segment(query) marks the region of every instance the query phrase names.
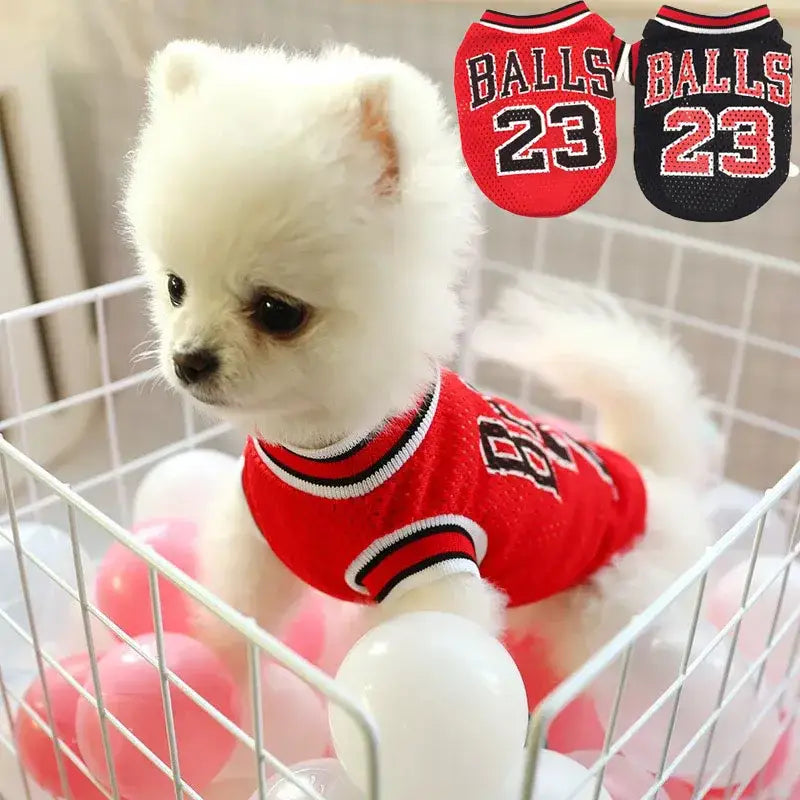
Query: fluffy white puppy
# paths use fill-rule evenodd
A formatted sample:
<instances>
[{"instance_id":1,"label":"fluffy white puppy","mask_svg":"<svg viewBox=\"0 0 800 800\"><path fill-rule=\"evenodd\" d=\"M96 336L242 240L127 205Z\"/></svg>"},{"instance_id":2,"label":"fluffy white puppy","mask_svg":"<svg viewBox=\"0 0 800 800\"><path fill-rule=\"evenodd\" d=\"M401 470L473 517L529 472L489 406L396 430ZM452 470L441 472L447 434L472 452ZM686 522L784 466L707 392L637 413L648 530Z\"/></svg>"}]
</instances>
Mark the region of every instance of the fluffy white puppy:
<instances>
[{"instance_id":1,"label":"fluffy white puppy","mask_svg":"<svg viewBox=\"0 0 800 800\"><path fill-rule=\"evenodd\" d=\"M152 291L152 314L160 339L161 366L168 382L208 410L261 440L303 452L332 446L414 408L431 379L431 364L453 356L462 322L456 286L472 259L480 229L475 196L461 159L459 143L436 87L415 69L397 60L367 56L349 47L330 49L315 57L256 48L233 52L194 41L177 41L157 55L149 72L149 104L131 166L124 206L135 246ZM671 346L606 301L586 302L585 294L562 288L514 293L475 341L482 351L512 359L567 393L598 405L602 418L601 441L631 457L645 474L648 496L648 528L635 548L598 571L589 582L509 616L512 625L537 625L552 635L555 659L572 668L649 602L700 553L708 540L695 489L709 459L703 408L692 369ZM266 628L275 630L303 586L274 554L254 524L238 475L233 476L202 538L202 578L212 591ZM494 636L507 624L504 596L475 573L459 572L412 588L380 604L381 615L424 609L448 610L475 619ZM225 626L208 623L202 634L239 665L241 650ZM334 534L319 529L320 540Z\"/></svg>"}]
</instances>

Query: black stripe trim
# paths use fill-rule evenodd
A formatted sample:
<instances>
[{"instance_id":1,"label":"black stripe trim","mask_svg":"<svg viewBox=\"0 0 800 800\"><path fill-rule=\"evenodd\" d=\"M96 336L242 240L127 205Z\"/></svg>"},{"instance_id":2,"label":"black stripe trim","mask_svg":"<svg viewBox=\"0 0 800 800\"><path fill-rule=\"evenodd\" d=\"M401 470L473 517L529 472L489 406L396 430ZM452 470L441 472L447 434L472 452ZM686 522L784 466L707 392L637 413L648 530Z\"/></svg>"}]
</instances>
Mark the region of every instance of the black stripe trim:
<instances>
[{"instance_id":1,"label":"black stripe trim","mask_svg":"<svg viewBox=\"0 0 800 800\"><path fill-rule=\"evenodd\" d=\"M626 43L620 39L621 43L614 66L614 76L615 82L618 75L623 56L625 52L626 47Z\"/></svg>"},{"instance_id":2,"label":"black stripe trim","mask_svg":"<svg viewBox=\"0 0 800 800\"><path fill-rule=\"evenodd\" d=\"M690 15L696 17L700 17L711 20L725 19L729 19L740 16L764 9L769 16L769 8L767 4L760 4L753 7L728 14L713 15L705 14L693 11L689 11L669 5L663 5L662 8L682 14Z\"/></svg>"},{"instance_id":3,"label":"black stripe trim","mask_svg":"<svg viewBox=\"0 0 800 800\"><path fill-rule=\"evenodd\" d=\"M355 454L365 448L376 437L380 430L379 429L369 434L354 444L348 449L338 454L326 457L316 457L300 453L290 448L283 448L295 456L316 463L331 463L344 460Z\"/></svg>"},{"instance_id":4,"label":"black stripe trim","mask_svg":"<svg viewBox=\"0 0 800 800\"><path fill-rule=\"evenodd\" d=\"M420 572L429 567L449 560L466 559L475 562L460 551L452 551L439 554L427 558L415 565L404 570L392 579L375 597L375 602L382 602L396 586L404 580Z\"/></svg>"},{"instance_id":5,"label":"black stripe trim","mask_svg":"<svg viewBox=\"0 0 800 800\"><path fill-rule=\"evenodd\" d=\"M354 579L355 583L364 588L363 581L367 575L388 557L410 543L441 533L447 532L459 534L468 540L474 552L475 544L469 533L460 526L449 524L443 524L421 529L399 540L380 552L357 573Z\"/></svg>"},{"instance_id":6,"label":"black stripe trim","mask_svg":"<svg viewBox=\"0 0 800 800\"><path fill-rule=\"evenodd\" d=\"M395 457L405 446L419 429L424 421L430 409L436 390L435 383L426 396L411 422L401 437L389 451L371 466L352 476L341 478L323 478L312 476L288 466L276 458L267 449L263 450L265 456L276 466L295 477L317 486L343 487L362 482L378 471Z\"/></svg>"}]
</instances>

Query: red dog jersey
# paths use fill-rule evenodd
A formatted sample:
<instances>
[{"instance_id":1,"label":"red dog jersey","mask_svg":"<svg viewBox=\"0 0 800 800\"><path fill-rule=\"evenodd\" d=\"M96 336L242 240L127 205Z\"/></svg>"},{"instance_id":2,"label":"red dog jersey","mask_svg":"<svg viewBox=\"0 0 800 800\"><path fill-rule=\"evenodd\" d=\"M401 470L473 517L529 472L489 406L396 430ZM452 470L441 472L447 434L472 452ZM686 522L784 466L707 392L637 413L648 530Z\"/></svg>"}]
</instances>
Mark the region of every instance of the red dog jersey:
<instances>
[{"instance_id":1,"label":"red dog jersey","mask_svg":"<svg viewBox=\"0 0 800 800\"><path fill-rule=\"evenodd\" d=\"M451 372L441 371L415 411L387 422L379 430L318 451L301 451L250 439L245 450L242 486L255 522L273 550L289 569L310 586L339 599L375 603L450 573L478 573L508 595L510 605L529 604L578 584L631 544L644 529L646 500L643 483L635 467L620 454L580 441L531 418L509 402L480 394Z\"/></svg>"},{"instance_id":2,"label":"red dog jersey","mask_svg":"<svg viewBox=\"0 0 800 800\"><path fill-rule=\"evenodd\" d=\"M474 179L486 196L500 207L517 214L534 217L560 216L576 209L594 196L610 174L617 154L614 80L623 63L625 46L605 20L590 11L584 2L575 2L549 13L519 16L488 11L468 29L455 57L454 84L463 154Z\"/></svg>"}]
</instances>

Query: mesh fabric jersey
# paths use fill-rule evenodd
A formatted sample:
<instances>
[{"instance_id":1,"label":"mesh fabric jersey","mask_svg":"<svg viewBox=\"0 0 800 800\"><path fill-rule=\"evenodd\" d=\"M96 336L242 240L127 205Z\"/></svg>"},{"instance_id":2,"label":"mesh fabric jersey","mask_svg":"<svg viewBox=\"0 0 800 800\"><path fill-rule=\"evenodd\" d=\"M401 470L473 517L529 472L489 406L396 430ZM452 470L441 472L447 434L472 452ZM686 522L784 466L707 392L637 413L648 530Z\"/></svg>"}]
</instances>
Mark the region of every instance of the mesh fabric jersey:
<instances>
[{"instance_id":1,"label":"mesh fabric jersey","mask_svg":"<svg viewBox=\"0 0 800 800\"><path fill-rule=\"evenodd\" d=\"M464 573L479 575L501 590L512 607L535 602L584 582L619 553L628 550L645 528L646 494L643 480L635 466L621 455L596 444L579 441L546 423L537 421L507 400L482 394L448 370L437 370L436 378L412 410L322 450L302 451L251 439L245 449L242 485L255 523L277 557L305 583L333 597L363 603L380 602L449 575Z\"/></svg>"},{"instance_id":2,"label":"mesh fabric jersey","mask_svg":"<svg viewBox=\"0 0 800 800\"><path fill-rule=\"evenodd\" d=\"M765 5L724 17L688 13L666 6L646 25L642 40L631 48L629 72L635 87L635 170L641 189L651 203L673 216L695 221L731 221L753 213L771 198L788 177L792 131L791 116L792 74L791 48L783 39L783 29Z\"/></svg>"},{"instance_id":3,"label":"mesh fabric jersey","mask_svg":"<svg viewBox=\"0 0 800 800\"><path fill-rule=\"evenodd\" d=\"M546 217L563 215L583 205L601 188L614 166L617 148L614 82L623 57L625 45L615 34L612 27L580 1L545 14L518 16L488 11L468 29L455 57L454 82L463 154L475 181L487 197L500 207L523 216Z\"/></svg>"}]
</instances>

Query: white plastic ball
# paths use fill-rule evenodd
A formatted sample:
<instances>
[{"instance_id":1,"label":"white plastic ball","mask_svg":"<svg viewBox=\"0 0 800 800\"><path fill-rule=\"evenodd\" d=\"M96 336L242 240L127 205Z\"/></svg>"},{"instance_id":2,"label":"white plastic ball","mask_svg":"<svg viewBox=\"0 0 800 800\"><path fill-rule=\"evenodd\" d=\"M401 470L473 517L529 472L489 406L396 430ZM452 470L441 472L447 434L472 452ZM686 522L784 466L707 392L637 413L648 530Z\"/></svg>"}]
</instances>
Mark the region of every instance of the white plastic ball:
<instances>
[{"instance_id":1,"label":"white plastic ball","mask_svg":"<svg viewBox=\"0 0 800 800\"><path fill-rule=\"evenodd\" d=\"M768 637L777 614L778 618L774 631L771 654L766 661L766 678L773 684L779 683L786 675L790 668L795 634L797 626L793 623L779 640L775 640L800 605L800 565L793 563L783 568L781 556L760 556L754 567L748 598L752 598L766 586L764 592L742 617L737 642L737 648L743 656L754 660L766 649ZM710 589L707 606L707 615L718 630L725 626L740 609L743 592L749 570L749 559L732 568ZM778 600L782 602L778 613ZM784 587L784 570L787 574Z\"/></svg>"},{"instance_id":2,"label":"white plastic ball","mask_svg":"<svg viewBox=\"0 0 800 800\"><path fill-rule=\"evenodd\" d=\"M457 798L461 800L485 800L502 792L510 776L521 764L527 724L526 696L520 673L506 650L477 624L452 614L428 612L402 615L376 627L359 640L345 658L336 677L342 687L361 703L378 726L381 800L407 800L411 798ZM354 783L364 791L368 782L368 762L364 736L348 713L330 703L330 721L335 751Z\"/></svg>"},{"instance_id":3,"label":"white plastic ball","mask_svg":"<svg viewBox=\"0 0 800 800\"><path fill-rule=\"evenodd\" d=\"M618 753L608 760L603 773L603 785L609 792L615 800L638 800L646 796L656 781L656 777L640 767L625 756ZM581 751L569 754L571 758L590 769L602 758L602 752ZM670 800L668 795L662 787L656 793L655 800Z\"/></svg>"},{"instance_id":4,"label":"white plastic ball","mask_svg":"<svg viewBox=\"0 0 800 800\"><path fill-rule=\"evenodd\" d=\"M531 800L593 800L598 776L592 776L590 770L572 758L554 751L544 749L539 752L533 791ZM521 777L514 781L507 794L508 800L515 800L520 797L521 785ZM601 786L598 800L613 800L604 786Z\"/></svg>"},{"instance_id":5,"label":"white plastic ball","mask_svg":"<svg viewBox=\"0 0 800 800\"><path fill-rule=\"evenodd\" d=\"M58 659L85 648L85 640L79 603L72 597L26 555L24 563L36 629L41 647L51 656ZM77 589L77 583L70 536L54 526L30 522L19 522L18 526L21 543L24 552L44 563L50 570L73 589ZM21 579L10 526L3 526L0 530L0 609L29 635L31 630L24 599ZM12 689L21 693L38 673L33 646L25 641L4 618L0 618L0 663L5 681ZM95 571L91 562L81 548L81 558L88 592L91 597Z\"/></svg>"},{"instance_id":6,"label":"white plastic ball","mask_svg":"<svg viewBox=\"0 0 800 800\"><path fill-rule=\"evenodd\" d=\"M338 761L332 758L325 758L300 763L291 768L294 774L308 783L327 800L362 800L363 795L352 783ZM266 787L266 800L308 800L308 795L294 784L280 775L275 775ZM251 800L258 800L257 792Z\"/></svg>"},{"instance_id":7,"label":"white plastic ball","mask_svg":"<svg viewBox=\"0 0 800 800\"><path fill-rule=\"evenodd\" d=\"M215 501L216 491L224 478L237 468L237 459L227 454L212 450L198 449L177 454L158 463L144 478L136 491L133 507L133 524L161 518L178 518L191 521L199 525L207 518L211 505Z\"/></svg>"}]
</instances>

